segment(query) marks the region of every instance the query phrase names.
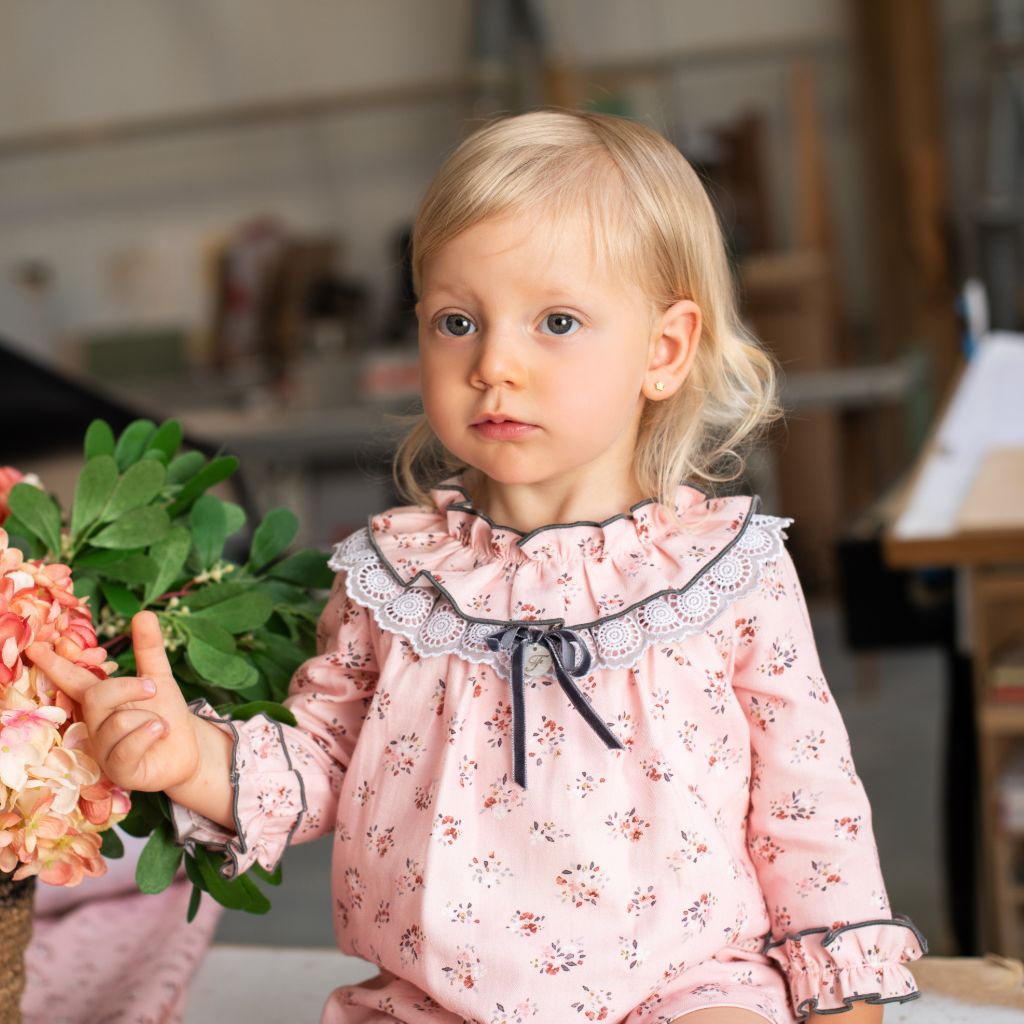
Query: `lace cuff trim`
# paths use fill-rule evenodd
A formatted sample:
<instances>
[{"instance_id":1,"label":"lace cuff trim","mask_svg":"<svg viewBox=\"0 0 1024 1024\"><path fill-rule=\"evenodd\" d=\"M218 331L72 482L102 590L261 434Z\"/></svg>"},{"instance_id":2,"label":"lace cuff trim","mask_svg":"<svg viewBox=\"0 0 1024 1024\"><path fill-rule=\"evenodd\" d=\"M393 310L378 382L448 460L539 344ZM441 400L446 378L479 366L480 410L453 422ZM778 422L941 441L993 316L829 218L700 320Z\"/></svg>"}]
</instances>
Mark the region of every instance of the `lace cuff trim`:
<instances>
[{"instance_id":1,"label":"lace cuff trim","mask_svg":"<svg viewBox=\"0 0 1024 1024\"><path fill-rule=\"evenodd\" d=\"M568 626L583 638L595 669L633 667L652 644L677 640L705 629L729 605L756 587L761 565L781 555L786 528L794 519L754 513L746 518L737 536L682 587L665 589L651 595L641 604L581 626ZM487 664L509 675L511 661L507 651L491 652L484 639L508 622L477 618L461 608L427 572L430 587L406 584L377 551L365 526L336 545L328 564L336 571L346 571L346 592L355 601L372 612L379 628L405 637L419 656L428 657L452 653L473 664Z\"/></svg>"}]
</instances>

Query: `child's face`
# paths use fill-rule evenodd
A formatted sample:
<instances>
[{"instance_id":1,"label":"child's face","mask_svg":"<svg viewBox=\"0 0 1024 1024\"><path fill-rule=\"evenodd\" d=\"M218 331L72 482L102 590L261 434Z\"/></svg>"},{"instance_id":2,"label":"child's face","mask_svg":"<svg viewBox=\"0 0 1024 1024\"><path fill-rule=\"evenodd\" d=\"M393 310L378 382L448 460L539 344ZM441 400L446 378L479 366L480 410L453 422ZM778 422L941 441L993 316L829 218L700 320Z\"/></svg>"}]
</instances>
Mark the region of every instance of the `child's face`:
<instances>
[{"instance_id":1,"label":"child's face","mask_svg":"<svg viewBox=\"0 0 1024 1024\"><path fill-rule=\"evenodd\" d=\"M601 479L621 480L631 465L644 398L665 398L680 385L691 362L699 331L699 310L691 301L677 303L666 335L646 296L633 283L612 278L593 265L583 222L569 222L556 238L537 215L522 213L480 222L449 241L424 267L421 298L417 305L424 411L434 431L450 452L498 483L521 484L572 478L596 469ZM479 425L487 416L504 417L529 427ZM666 383L663 393L653 390L656 379Z\"/></svg>"}]
</instances>

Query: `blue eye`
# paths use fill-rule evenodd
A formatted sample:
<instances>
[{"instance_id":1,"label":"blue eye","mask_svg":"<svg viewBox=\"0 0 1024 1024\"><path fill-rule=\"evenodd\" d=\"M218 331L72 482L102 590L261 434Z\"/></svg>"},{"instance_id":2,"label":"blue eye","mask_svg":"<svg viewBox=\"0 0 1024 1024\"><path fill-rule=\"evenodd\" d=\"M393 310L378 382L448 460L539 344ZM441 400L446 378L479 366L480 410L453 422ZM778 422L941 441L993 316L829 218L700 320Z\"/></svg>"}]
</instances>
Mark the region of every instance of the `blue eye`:
<instances>
[{"instance_id":1,"label":"blue eye","mask_svg":"<svg viewBox=\"0 0 1024 1024\"><path fill-rule=\"evenodd\" d=\"M548 315L545 319L544 323L549 323L553 321L561 322L570 321L575 322L579 328L583 326L578 319L570 314L562 313L554 313ZM568 337L578 332L575 331L556 329L555 336Z\"/></svg>"},{"instance_id":2,"label":"blue eye","mask_svg":"<svg viewBox=\"0 0 1024 1024\"><path fill-rule=\"evenodd\" d=\"M450 321L460 321L465 324L472 324L472 321L468 318L461 314L447 314L442 316L437 320L436 325L442 335L452 337L464 337L469 333L466 329L456 328L454 334L446 334L441 328L441 324L446 324Z\"/></svg>"}]
</instances>

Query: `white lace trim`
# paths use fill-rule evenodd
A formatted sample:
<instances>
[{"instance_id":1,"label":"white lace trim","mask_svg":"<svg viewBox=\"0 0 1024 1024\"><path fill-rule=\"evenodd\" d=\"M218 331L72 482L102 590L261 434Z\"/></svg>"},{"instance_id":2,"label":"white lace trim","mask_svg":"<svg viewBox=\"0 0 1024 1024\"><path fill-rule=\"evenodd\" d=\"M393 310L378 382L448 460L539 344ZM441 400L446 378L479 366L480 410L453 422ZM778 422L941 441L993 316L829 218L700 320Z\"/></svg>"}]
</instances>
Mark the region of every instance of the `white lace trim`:
<instances>
[{"instance_id":1,"label":"white lace trim","mask_svg":"<svg viewBox=\"0 0 1024 1024\"><path fill-rule=\"evenodd\" d=\"M594 668L632 668L652 644L677 640L705 629L725 608L757 586L760 565L781 555L786 528L794 519L754 513L747 518L739 534L684 587L658 592L637 606L572 629L579 633L589 650ZM505 626L503 622L481 621L457 608L427 573L433 587L411 586L398 580L370 542L368 527L364 527L337 544L328 563L334 571L345 570L347 595L372 612L379 628L407 638L418 656L429 657L453 653L474 664L488 664L508 675L511 661L508 651L491 651L484 638Z\"/></svg>"}]
</instances>

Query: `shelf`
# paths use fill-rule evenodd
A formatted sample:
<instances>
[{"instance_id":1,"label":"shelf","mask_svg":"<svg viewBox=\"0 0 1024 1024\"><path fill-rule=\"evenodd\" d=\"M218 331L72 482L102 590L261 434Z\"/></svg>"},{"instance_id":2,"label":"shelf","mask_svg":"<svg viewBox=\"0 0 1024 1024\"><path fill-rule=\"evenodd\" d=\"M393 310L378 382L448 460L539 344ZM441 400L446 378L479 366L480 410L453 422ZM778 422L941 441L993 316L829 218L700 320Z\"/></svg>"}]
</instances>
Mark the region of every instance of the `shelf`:
<instances>
[{"instance_id":1,"label":"shelf","mask_svg":"<svg viewBox=\"0 0 1024 1024\"><path fill-rule=\"evenodd\" d=\"M1024 735L1024 702L1017 704L997 704L988 702L981 705L978 714L978 728L981 733L992 735Z\"/></svg>"}]
</instances>

